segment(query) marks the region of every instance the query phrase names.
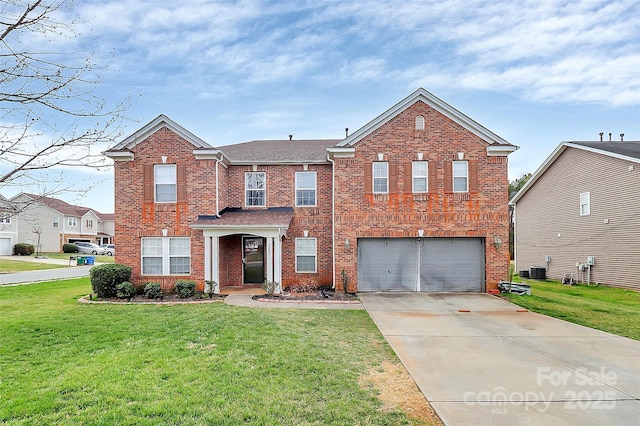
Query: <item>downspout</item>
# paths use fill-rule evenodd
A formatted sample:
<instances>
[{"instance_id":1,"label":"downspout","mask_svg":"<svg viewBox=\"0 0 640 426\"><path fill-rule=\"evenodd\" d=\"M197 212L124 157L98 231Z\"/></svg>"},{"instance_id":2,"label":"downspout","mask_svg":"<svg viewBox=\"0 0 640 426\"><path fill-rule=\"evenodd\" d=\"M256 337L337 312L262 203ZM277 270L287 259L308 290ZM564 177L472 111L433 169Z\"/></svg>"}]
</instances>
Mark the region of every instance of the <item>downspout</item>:
<instances>
[{"instance_id":1,"label":"downspout","mask_svg":"<svg viewBox=\"0 0 640 426\"><path fill-rule=\"evenodd\" d=\"M328 152L327 157L328 161L332 164L332 275L333 273L332 282L332 290L336 291L335 290L336 286L336 260L335 237L335 162L331 158Z\"/></svg>"}]
</instances>

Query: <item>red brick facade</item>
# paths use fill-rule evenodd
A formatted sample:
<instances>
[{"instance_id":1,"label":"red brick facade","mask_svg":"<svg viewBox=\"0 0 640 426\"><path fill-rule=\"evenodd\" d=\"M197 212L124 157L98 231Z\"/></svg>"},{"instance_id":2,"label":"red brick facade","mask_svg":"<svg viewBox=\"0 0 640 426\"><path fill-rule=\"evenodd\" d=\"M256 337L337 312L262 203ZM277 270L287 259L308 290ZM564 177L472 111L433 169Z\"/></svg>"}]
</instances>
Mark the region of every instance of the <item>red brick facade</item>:
<instances>
[{"instance_id":1,"label":"red brick facade","mask_svg":"<svg viewBox=\"0 0 640 426\"><path fill-rule=\"evenodd\" d=\"M507 244L497 250L493 243L496 238L508 242L508 186L506 154L489 155L489 147L497 143L482 138L423 100L420 90L414 102L410 102L381 123L363 131L356 142L344 148L351 153L312 161L235 161L225 156L225 148L212 148L162 116L108 152L115 161L117 262L132 266L134 283L160 282L165 290L171 290L176 279L193 279L202 290L207 272L205 262L209 255L210 238L207 230L194 226L201 217L211 219L212 229L222 230L215 220L229 208L248 210L281 207L293 207L293 216L281 239L281 271L281 287L304 284L342 288L342 276L348 277L349 291L357 291L357 240L366 237L416 237L419 228L424 231L424 237L479 237L485 240L486 290L496 289L498 279L505 278L509 260ZM141 237L190 237L190 275L150 276L141 274ZM221 287L243 285L243 259L242 236L253 235L251 229L226 235L221 231L210 269L215 269ZM177 164L177 203L156 203L148 197L153 184L146 175L154 164ZM317 273L296 273L295 238L306 236L317 238ZM295 172L304 170L316 171L316 207L295 207ZM266 207L245 207L245 172L266 172ZM469 193L452 193L450 185L451 160L457 160L460 152L470 164ZM370 182L371 163L378 160L379 153L389 165L389 194L372 194ZM411 186L411 164L419 155L429 163L429 193L413 194ZM415 116L424 116L425 130L416 130Z\"/></svg>"}]
</instances>

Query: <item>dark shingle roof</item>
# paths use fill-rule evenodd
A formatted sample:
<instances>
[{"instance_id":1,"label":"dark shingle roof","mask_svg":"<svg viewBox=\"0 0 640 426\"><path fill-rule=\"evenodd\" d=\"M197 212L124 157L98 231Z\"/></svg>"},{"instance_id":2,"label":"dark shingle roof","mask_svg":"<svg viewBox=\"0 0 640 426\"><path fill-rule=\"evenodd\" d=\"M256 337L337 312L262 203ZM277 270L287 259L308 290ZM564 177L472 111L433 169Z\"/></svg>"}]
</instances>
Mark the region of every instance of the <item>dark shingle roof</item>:
<instances>
[{"instance_id":1,"label":"dark shingle roof","mask_svg":"<svg viewBox=\"0 0 640 426\"><path fill-rule=\"evenodd\" d=\"M607 141L601 142L589 142L574 141L569 142L573 144L605 151L616 154L630 157L640 159L640 141L627 141L611 142Z\"/></svg>"},{"instance_id":2,"label":"dark shingle roof","mask_svg":"<svg viewBox=\"0 0 640 426\"><path fill-rule=\"evenodd\" d=\"M69 216L82 216L91 210L100 218L107 220L113 220L113 218L110 219L104 218L105 215L93 209L81 206L73 205L59 199L51 197L47 197L28 193L23 194L38 202L62 214Z\"/></svg>"},{"instance_id":3,"label":"dark shingle roof","mask_svg":"<svg viewBox=\"0 0 640 426\"><path fill-rule=\"evenodd\" d=\"M337 144L341 140L333 139L321 140L257 140L238 144L223 146L219 148L232 164L251 164L258 163L263 164L286 163L327 163L327 149Z\"/></svg>"},{"instance_id":4,"label":"dark shingle roof","mask_svg":"<svg viewBox=\"0 0 640 426\"><path fill-rule=\"evenodd\" d=\"M191 226L198 227L206 226L211 227L222 227L253 226L262 227L266 226L288 228L293 216L293 208L287 207L274 207L270 208L257 210L246 210L239 208L228 208L222 211L220 217L212 216L199 216L198 220Z\"/></svg>"}]
</instances>

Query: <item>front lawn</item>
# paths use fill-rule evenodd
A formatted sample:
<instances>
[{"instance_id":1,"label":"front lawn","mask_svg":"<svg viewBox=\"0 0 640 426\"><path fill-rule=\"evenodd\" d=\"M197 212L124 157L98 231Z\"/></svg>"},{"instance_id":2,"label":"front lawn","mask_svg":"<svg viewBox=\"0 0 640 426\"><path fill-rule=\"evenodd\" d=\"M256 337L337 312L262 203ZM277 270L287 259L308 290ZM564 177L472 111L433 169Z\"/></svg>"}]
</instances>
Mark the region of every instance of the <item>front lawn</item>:
<instances>
[{"instance_id":1,"label":"front lawn","mask_svg":"<svg viewBox=\"0 0 640 426\"><path fill-rule=\"evenodd\" d=\"M631 338L640 341L640 292L595 285L590 286L584 285L567 286L555 281L520 280L531 285L532 296L506 295L509 300L532 311L604 331Z\"/></svg>"},{"instance_id":2,"label":"front lawn","mask_svg":"<svg viewBox=\"0 0 640 426\"><path fill-rule=\"evenodd\" d=\"M131 305L79 304L77 298L90 292L89 279L76 279L0 289L0 424L190 424L385 425L430 424L408 416L410 410L380 402L380 380L371 378L387 371L391 375L405 374L394 354L365 311L270 309L241 308L218 303L191 305Z\"/></svg>"},{"instance_id":3,"label":"front lawn","mask_svg":"<svg viewBox=\"0 0 640 426\"><path fill-rule=\"evenodd\" d=\"M10 260L0 259L0 273L8 273L26 271L49 269L58 268L63 268L67 266L61 265L55 265L37 262L24 261L16 260Z\"/></svg>"}]
</instances>

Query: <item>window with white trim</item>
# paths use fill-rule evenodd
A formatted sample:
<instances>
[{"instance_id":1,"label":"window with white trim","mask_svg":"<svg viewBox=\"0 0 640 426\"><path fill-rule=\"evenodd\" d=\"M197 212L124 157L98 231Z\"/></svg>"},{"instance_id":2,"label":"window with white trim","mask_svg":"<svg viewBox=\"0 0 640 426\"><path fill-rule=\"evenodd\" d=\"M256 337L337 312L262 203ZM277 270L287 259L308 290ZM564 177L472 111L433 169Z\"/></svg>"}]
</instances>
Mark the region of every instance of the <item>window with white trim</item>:
<instances>
[{"instance_id":1,"label":"window with white trim","mask_svg":"<svg viewBox=\"0 0 640 426\"><path fill-rule=\"evenodd\" d=\"M0 223L6 224L10 224L11 222L11 214L7 213L0 213Z\"/></svg>"},{"instance_id":2,"label":"window with white trim","mask_svg":"<svg viewBox=\"0 0 640 426\"><path fill-rule=\"evenodd\" d=\"M412 168L412 193L424 193L428 192L428 161L413 161Z\"/></svg>"},{"instance_id":3,"label":"window with white trim","mask_svg":"<svg viewBox=\"0 0 640 426\"><path fill-rule=\"evenodd\" d=\"M420 116L422 115L415 117L415 129L418 130L424 130L425 128L425 121L424 116Z\"/></svg>"},{"instance_id":4,"label":"window with white trim","mask_svg":"<svg viewBox=\"0 0 640 426\"><path fill-rule=\"evenodd\" d=\"M141 241L142 267L142 275L190 275L190 237L143 237Z\"/></svg>"},{"instance_id":5,"label":"window with white trim","mask_svg":"<svg viewBox=\"0 0 640 426\"><path fill-rule=\"evenodd\" d=\"M590 215L590 192L585 192L580 194L580 216L585 216Z\"/></svg>"},{"instance_id":6,"label":"window with white trim","mask_svg":"<svg viewBox=\"0 0 640 426\"><path fill-rule=\"evenodd\" d=\"M303 172L295 172L296 206L316 206L316 171L305 171Z\"/></svg>"},{"instance_id":7,"label":"window with white trim","mask_svg":"<svg viewBox=\"0 0 640 426\"><path fill-rule=\"evenodd\" d=\"M177 201L177 183L176 164L156 164L154 167L154 186L155 202L162 203L172 203Z\"/></svg>"},{"instance_id":8,"label":"window with white trim","mask_svg":"<svg viewBox=\"0 0 640 426\"><path fill-rule=\"evenodd\" d=\"M296 273L315 273L317 270L316 262L317 256L317 238L296 238L295 241L296 265Z\"/></svg>"},{"instance_id":9,"label":"window with white trim","mask_svg":"<svg viewBox=\"0 0 640 426\"><path fill-rule=\"evenodd\" d=\"M469 185L468 184L468 161L453 161L452 167L453 169L453 192L468 192Z\"/></svg>"},{"instance_id":10,"label":"window with white trim","mask_svg":"<svg viewBox=\"0 0 640 426\"><path fill-rule=\"evenodd\" d=\"M93 228L93 220L87 219L85 225L85 227L89 229Z\"/></svg>"},{"instance_id":11,"label":"window with white trim","mask_svg":"<svg viewBox=\"0 0 640 426\"><path fill-rule=\"evenodd\" d=\"M68 217L68 226L71 227L77 227L77 218L73 217Z\"/></svg>"},{"instance_id":12,"label":"window with white trim","mask_svg":"<svg viewBox=\"0 0 640 426\"><path fill-rule=\"evenodd\" d=\"M373 162L373 193L388 193L388 187L389 175L388 162Z\"/></svg>"},{"instance_id":13,"label":"window with white trim","mask_svg":"<svg viewBox=\"0 0 640 426\"><path fill-rule=\"evenodd\" d=\"M266 172L247 172L245 175L245 206L266 206Z\"/></svg>"},{"instance_id":14,"label":"window with white trim","mask_svg":"<svg viewBox=\"0 0 640 426\"><path fill-rule=\"evenodd\" d=\"M59 216L58 218L57 216L52 218L52 227L54 228L58 228L59 226Z\"/></svg>"}]
</instances>

